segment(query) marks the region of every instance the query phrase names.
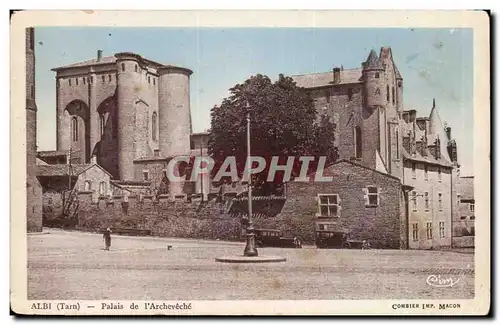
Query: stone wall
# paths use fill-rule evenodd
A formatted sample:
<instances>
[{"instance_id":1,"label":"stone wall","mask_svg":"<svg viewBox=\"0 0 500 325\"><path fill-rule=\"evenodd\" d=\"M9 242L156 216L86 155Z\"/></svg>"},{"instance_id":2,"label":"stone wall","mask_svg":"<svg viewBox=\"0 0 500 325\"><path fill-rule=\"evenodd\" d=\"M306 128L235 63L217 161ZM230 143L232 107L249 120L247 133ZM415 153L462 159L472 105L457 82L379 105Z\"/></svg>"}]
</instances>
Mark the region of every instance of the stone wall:
<instances>
[{"instance_id":1,"label":"stone wall","mask_svg":"<svg viewBox=\"0 0 500 325\"><path fill-rule=\"evenodd\" d=\"M373 247L388 248L404 248L406 244L406 233L401 231L401 188L400 181L393 177L379 173L373 170L346 162L341 162L325 169L324 176L333 176L333 181L329 182L291 183L287 186L287 200L281 213L276 217L265 220L261 227L279 228L284 231L291 231L300 236L305 243L314 243L315 222L325 220L318 218L318 205L317 198L318 194L339 194L341 210L339 218L334 218L340 227L349 231L352 239L361 240L369 240ZM374 207L365 206L365 194L364 189L368 186L376 186L379 191L380 201L378 206Z\"/></svg>"},{"instance_id":2,"label":"stone wall","mask_svg":"<svg viewBox=\"0 0 500 325\"><path fill-rule=\"evenodd\" d=\"M150 230L152 236L159 236L206 239L239 240L241 231L241 216L229 214L230 200L220 202L214 199L208 202L202 202L198 199L193 199L189 202L182 200L173 201L166 196L160 196L157 201L153 201L151 196L144 196L144 201L140 202L139 197L129 196L129 207L127 215L123 212L121 204L123 197L113 197L112 203L102 197L98 202L93 204L91 194L81 193L79 199L78 228L83 230L98 231L105 227L118 228L129 228Z\"/></svg>"}]
</instances>

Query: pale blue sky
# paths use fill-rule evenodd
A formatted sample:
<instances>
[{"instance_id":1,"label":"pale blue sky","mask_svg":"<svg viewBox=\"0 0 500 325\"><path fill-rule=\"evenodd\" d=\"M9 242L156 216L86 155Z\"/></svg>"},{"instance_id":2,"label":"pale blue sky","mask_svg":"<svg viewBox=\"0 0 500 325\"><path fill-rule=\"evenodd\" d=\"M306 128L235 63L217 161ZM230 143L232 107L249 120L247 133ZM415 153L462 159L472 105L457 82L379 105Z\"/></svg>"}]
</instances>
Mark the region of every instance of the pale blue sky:
<instances>
[{"instance_id":1,"label":"pale blue sky","mask_svg":"<svg viewBox=\"0 0 500 325\"><path fill-rule=\"evenodd\" d=\"M192 69L194 73L191 78L191 108L194 132L201 132L210 127L210 109L229 94L228 89L257 73L265 74L274 79L281 73L288 75L330 71L332 67L343 65L344 69L360 67L372 48L379 52L381 46L391 46L395 61L404 79L404 109L416 108L421 116L428 116L434 96L441 119L450 125L459 147L459 158L462 165L462 175L473 173L472 151L473 141L473 59L472 30L462 29L410 29L296 28L93 28L60 28L36 28L36 97L38 109L38 150L53 150L56 146L56 114L55 73L49 70L55 67L95 58L97 49L102 49L105 56L124 51L135 52L147 58L161 63L179 65Z\"/></svg>"}]
</instances>

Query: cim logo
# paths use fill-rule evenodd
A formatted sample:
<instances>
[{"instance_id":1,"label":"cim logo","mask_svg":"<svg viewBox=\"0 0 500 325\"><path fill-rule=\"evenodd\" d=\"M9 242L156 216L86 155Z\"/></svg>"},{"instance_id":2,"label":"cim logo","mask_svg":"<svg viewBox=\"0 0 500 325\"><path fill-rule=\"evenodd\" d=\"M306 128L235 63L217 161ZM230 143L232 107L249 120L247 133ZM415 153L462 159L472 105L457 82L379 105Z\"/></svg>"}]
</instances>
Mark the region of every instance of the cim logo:
<instances>
[{"instance_id":1,"label":"cim logo","mask_svg":"<svg viewBox=\"0 0 500 325\"><path fill-rule=\"evenodd\" d=\"M427 279L426 281L428 285L435 287L441 288L448 287L452 287L459 282L460 278L455 278L452 276L446 277L439 275L430 275Z\"/></svg>"}]
</instances>

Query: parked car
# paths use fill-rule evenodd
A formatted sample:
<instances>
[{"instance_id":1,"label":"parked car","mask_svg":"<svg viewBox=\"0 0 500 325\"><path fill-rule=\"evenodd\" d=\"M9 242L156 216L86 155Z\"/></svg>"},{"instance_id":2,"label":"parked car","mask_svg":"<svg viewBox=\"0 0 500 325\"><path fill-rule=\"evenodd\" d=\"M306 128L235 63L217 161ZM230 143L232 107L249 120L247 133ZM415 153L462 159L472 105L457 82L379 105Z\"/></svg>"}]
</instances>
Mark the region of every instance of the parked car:
<instances>
[{"instance_id":1,"label":"parked car","mask_svg":"<svg viewBox=\"0 0 500 325\"><path fill-rule=\"evenodd\" d=\"M302 240L297 236L284 236L282 231L274 229L254 229L256 243L258 247L271 247L294 248L302 248Z\"/></svg>"},{"instance_id":2,"label":"parked car","mask_svg":"<svg viewBox=\"0 0 500 325\"><path fill-rule=\"evenodd\" d=\"M327 230L316 230L315 241L317 248L345 248L362 249L366 249L370 248L370 244L365 240L355 240L349 239L349 233L347 232Z\"/></svg>"}]
</instances>

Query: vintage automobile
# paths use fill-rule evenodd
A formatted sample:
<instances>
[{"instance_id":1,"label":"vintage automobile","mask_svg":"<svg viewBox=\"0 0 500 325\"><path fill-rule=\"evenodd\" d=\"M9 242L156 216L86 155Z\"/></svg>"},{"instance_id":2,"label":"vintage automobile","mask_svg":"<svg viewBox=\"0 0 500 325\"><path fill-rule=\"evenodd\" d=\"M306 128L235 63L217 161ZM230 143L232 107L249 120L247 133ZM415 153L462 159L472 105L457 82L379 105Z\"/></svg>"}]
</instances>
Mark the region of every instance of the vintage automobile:
<instances>
[{"instance_id":1,"label":"vintage automobile","mask_svg":"<svg viewBox=\"0 0 500 325\"><path fill-rule=\"evenodd\" d=\"M349 239L349 232L326 230L316 230L315 243L318 248L345 248L362 249L366 249L370 248L369 243L365 240L355 240Z\"/></svg>"},{"instance_id":2,"label":"vintage automobile","mask_svg":"<svg viewBox=\"0 0 500 325\"><path fill-rule=\"evenodd\" d=\"M293 248L302 248L302 241L299 237L295 236L283 236L283 232L279 230L273 229L254 229L256 245L259 247L270 247Z\"/></svg>"}]
</instances>

